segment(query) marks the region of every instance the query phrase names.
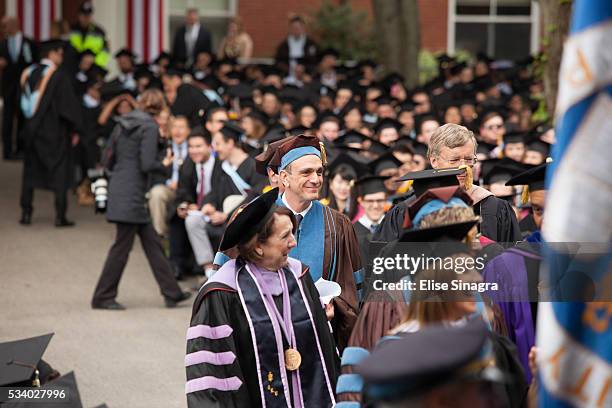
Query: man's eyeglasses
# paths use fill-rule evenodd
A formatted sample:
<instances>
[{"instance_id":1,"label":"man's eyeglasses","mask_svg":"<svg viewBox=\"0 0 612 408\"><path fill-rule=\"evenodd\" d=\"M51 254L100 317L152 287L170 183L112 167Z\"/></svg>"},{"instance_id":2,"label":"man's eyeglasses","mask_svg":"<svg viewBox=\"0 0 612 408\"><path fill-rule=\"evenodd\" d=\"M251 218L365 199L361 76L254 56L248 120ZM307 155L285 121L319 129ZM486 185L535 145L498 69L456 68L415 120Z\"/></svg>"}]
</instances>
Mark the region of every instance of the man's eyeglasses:
<instances>
[{"instance_id":1,"label":"man's eyeglasses","mask_svg":"<svg viewBox=\"0 0 612 408\"><path fill-rule=\"evenodd\" d=\"M473 166L478 160L476 156L472 156L474 157L465 158L461 158L449 159L441 158L445 161L454 167L463 164L470 166Z\"/></svg>"}]
</instances>

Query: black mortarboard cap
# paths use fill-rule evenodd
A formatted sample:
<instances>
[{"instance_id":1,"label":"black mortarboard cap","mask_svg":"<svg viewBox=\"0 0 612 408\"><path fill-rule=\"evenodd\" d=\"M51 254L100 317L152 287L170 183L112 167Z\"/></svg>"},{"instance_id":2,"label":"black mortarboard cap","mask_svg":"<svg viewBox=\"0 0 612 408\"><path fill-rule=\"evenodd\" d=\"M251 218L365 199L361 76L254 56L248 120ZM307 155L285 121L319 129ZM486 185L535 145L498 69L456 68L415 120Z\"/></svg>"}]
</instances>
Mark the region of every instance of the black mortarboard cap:
<instances>
[{"instance_id":1,"label":"black mortarboard cap","mask_svg":"<svg viewBox=\"0 0 612 408\"><path fill-rule=\"evenodd\" d=\"M384 93L374 99L372 100L375 102L379 105L388 105L392 104L392 98Z\"/></svg>"},{"instance_id":2,"label":"black mortarboard cap","mask_svg":"<svg viewBox=\"0 0 612 408\"><path fill-rule=\"evenodd\" d=\"M224 124L220 131L225 137L230 138L236 141L240 141L242 137L245 133L245 131L238 123L234 121L229 120L224 122Z\"/></svg>"},{"instance_id":3,"label":"black mortarboard cap","mask_svg":"<svg viewBox=\"0 0 612 408\"><path fill-rule=\"evenodd\" d=\"M121 49L117 51L114 55L115 58L123 57L124 56L128 57L133 60L134 58L135 60L136 56L133 52L133 51L128 48L121 48Z\"/></svg>"},{"instance_id":4,"label":"black mortarboard cap","mask_svg":"<svg viewBox=\"0 0 612 408\"><path fill-rule=\"evenodd\" d=\"M296 136L304 134L306 134L310 129L304 126L300 125L298 125L287 130L287 133L291 136Z\"/></svg>"},{"instance_id":5,"label":"black mortarboard cap","mask_svg":"<svg viewBox=\"0 0 612 408\"><path fill-rule=\"evenodd\" d=\"M387 192L384 182L389 177L377 176L373 176L371 175L363 177L356 181L357 193L360 197L371 194L382 192Z\"/></svg>"},{"instance_id":6,"label":"black mortarboard cap","mask_svg":"<svg viewBox=\"0 0 612 408\"><path fill-rule=\"evenodd\" d=\"M79 58L81 58L87 55L94 57L97 55L90 49L86 49L80 53L79 54Z\"/></svg>"},{"instance_id":7,"label":"black mortarboard cap","mask_svg":"<svg viewBox=\"0 0 612 408\"><path fill-rule=\"evenodd\" d=\"M548 163L544 163L534 167L516 175L506 182L506 186L527 185L530 191L536 191L545 189L545 180Z\"/></svg>"},{"instance_id":8,"label":"black mortarboard cap","mask_svg":"<svg viewBox=\"0 0 612 408\"><path fill-rule=\"evenodd\" d=\"M452 168L446 169L432 169L408 173L398 179L400 181L413 180L412 188L414 189L416 195L419 196L431 188L445 187L459 185L459 182L456 176L463 174L466 169Z\"/></svg>"},{"instance_id":9,"label":"black mortarboard cap","mask_svg":"<svg viewBox=\"0 0 612 408\"><path fill-rule=\"evenodd\" d=\"M48 390L61 389L66 390L66 400L60 400L56 403L48 403L49 406L67 408L81 408L83 407L74 372L72 371L64 375L41 386L40 390ZM7 408L28 408L34 406L42 406L47 404L33 404L30 402L22 401L24 402L12 402L1 405Z\"/></svg>"},{"instance_id":10,"label":"black mortarboard cap","mask_svg":"<svg viewBox=\"0 0 612 408\"><path fill-rule=\"evenodd\" d=\"M530 168L530 165L524 164L508 158L501 159L493 159L482 162L481 173L481 178L486 186L494 183L505 182L509 180L514 176Z\"/></svg>"},{"instance_id":11,"label":"black mortarboard cap","mask_svg":"<svg viewBox=\"0 0 612 408\"><path fill-rule=\"evenodd\" d=\"M536 151L540 153L546 158L549 154L550 149L550 145L544 142L537 140L528 144L526 148L527 151Z\"/></svg>"},{"instance_id":12,"label":"black mortarboard cap","mask_svg":"<svg viewBox=\"0 0 612 408\"><path fill-rule=\"evenodd\" d=\"M265 225L272 215L279 192L278 187L261 195L253 200L239 211L232 222L228 224L223 235L219 248L220 252L231 248L249 241Z\"/></svg>"},{"instance_id":13,"label":"black mortarboard cap","mask_svg":"<svg viewBox=\"0 0 612 408\"><path fill-rule=\"evenodd\" d=\"M378 175L384 170L392 168L399 168L403 163L398 159L390 152L385 154L374 160L368 164L372 173L375 175Z\"/></svg>"},{"instance_id":14,"label":"black mortarboard cap","mask_svg":"<svg viewBox=\"0 0 612 408\"><path fill-rule=\"evenodd\" d=\"M230 97L236 97L242 99L248 99L252 98L253 87L247 83L243 82L228 88L227 93Z\"/></svg>"},{"instance_id":15,"label":"black mortarboard cap","mask_svg":"<svg viewBox=\"0 0 612 408\"><path fill-rule=\"evenodd\" d=\"M364 134L356 130L353 129L348 131L341 136L337 138L334 142L335 145L346 145L356 143L362 144L362 143L370 138Z\"/></svg>"},{"instance_id":16,"label":"black mortarboard cap","mask_svg":"<svg viewBox=\"0 0 612 408\"><path fill-rule=\"evenodd\" d=\"M63 40L59 39L52 39L44 41L43 41L39 43L39 49L41 54L44 55L51 51L62 49L65 45L67 43Z\"/></svg>"},{"instance_id":17,"label":"black mortarboard cap","mask_svg":"<svg viewBox=\"0 0 612 408\"><path fill-rule=\"evenodd\" d=\"M33 378L34 372L46 349L54 333L44 335L25 339L2 343L0 345L0 386L5 386L22 383L28 381Z\"/></svg>"},{"instance_id":18,"label":"black mortarboard cap","mask_svg":"<svg viewBox=\"0 0 612 408\"><path fill-rule=\"evenodd\" d=\"M368 168L366 164L358 161L351 155L347 153L341 152L329 163L326 169L326 174L329 176L337 171L341 167L345 167L352 174L354 179L356 180L361 176L368 173Z\"/></svg>"},{"instance_id":19,"label":"black mortarboard cap","mask_svg":"<svg viewBox=\"0 0 612 408\"><path fill-rule=\"evenodd\" d=\"M260 174L267 176L267 167L271 167L276 174L277 170L277 166L269 166L270 162L279 147L289 139L284 137L280 139L270 143L266 146L263 152L255 156L256 167L256 171ZM294 137L293 135L288 137Z\"/></svg>"},{"instance_id":20,"label":"black mortarboard cap","mask_svg":"<svg viewBox=\"0 0 612 408\"><path fill-rule=\"evenodd\" d=\"M170 61L172 58L172 57L168 52L164 51L163 51L154 59L153 63L156 64L160 64L158 63L162 61L160 60L166 59Z\"/></svg>"},{"instance_id":21,"label":"black mortarboard cap","mask_svg":"<svg viewBox=\"0 0 612 408\"><path fill-rule=\"evenodd\" d=\"M525 143L526 137L527 139L527 134L526 134L522 132L518 132L514 131L516 132L508 132L504 134L503 138L504 144L521 143Z\"/></svg>"},{"instance_id":22,"label":"black mortarboard cap","mask_svg":"<svg viewBox=\"0 0 612 408\"><path fill-rule=\"evenodd\" d=\"M266 113L259 109L255 107L248 112L246 116L259 121L263 123L264 125L268 126L270 121L269 117Z\"/></svg>"},{"instance_id":23,"label":"black mortarboard cap","mask_svg":"<svg viewBox=\"0 0 612 408\"><path fill-rule=\"evenodd\" d=\"M398 121L394 119L390 118L383 118L376 123L374 127L374 131L378 134L378 133L387 128L393 128L397 130L399 132L403 125Z\"/></svg>"},{"instance_id":24,"label":"black mortarboard cap","mask_svg":"<svg viewBox=\"0 0 612 408\"><path fill-rule=\"evenodd\" d=\"M425 327L415 333L403 336L396 340L390 340L376 349L357 367L356 372L362 375L366 383L365 392L371 399L391 401L420 396L443 384L468 378L474 380L497 382L504 379L503 374L489 363L490 353L483 353L489 334L489 330L482 318L473 318L463 325L452 326L436 324Z\"/></svg>"},{"instance_id":25,"label":"black mortarboard cap","mask_svg":"<svg viewBox=\"0 0 612 408\"><path fill-rule=\"evenodd\" d=\"M179 67L171 66L169 67L168 67L164 75L169 76L177 76L181 77L187 72Z\"/></svg>"},{"instance_id":26,"label":"black mortarboard cap","mask_svg":"<svg viewBox=\"0 0 612 408\"><path fill-rule=\"evenodd\" d=\"M321 60L326 56L334 56L335 58L339 58L340 56L340 54L336 49L329 47L324 49L319 53L318 59Z\"/></svg>"}]
</instances>

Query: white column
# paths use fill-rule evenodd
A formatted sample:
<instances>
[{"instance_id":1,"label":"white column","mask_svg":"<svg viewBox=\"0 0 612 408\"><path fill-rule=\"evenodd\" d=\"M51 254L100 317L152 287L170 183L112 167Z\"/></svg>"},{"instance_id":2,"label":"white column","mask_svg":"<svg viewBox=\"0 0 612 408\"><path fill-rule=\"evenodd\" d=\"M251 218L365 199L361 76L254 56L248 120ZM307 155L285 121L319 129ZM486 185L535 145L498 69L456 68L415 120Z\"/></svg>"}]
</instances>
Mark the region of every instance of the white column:
<instances>
[{"instance_id":1,"label":"white column","mask_svg":"<svg viewBox=\"0 0 612 408\"><path fill-rule=\"evenodd\" d=\"M94 21L104 29L109 43L109 50L111 55L111 59L107 67L110 75L106 78L115 76L118 71L113 56L116 51L127 45L127 2L122 0L93 0L94 10Z\"/></svg>"}]
</instances>

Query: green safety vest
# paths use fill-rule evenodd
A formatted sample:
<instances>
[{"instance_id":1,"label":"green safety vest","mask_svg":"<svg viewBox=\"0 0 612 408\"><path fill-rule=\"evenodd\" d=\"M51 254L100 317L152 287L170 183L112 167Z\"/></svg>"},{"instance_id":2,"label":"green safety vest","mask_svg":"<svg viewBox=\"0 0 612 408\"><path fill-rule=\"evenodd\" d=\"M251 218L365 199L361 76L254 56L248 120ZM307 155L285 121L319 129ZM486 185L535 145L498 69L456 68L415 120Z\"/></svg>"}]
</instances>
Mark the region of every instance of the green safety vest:
<instances>
[{"instance_id":1,"label":"green safety vest","mask_svg":"<svg viewBox=\"0 0 612 408\"><path fill-rule=\"evenodd\" d=\"M105 47L105 38L94 32L89 32L83 37L81 32L75 31L71 31L69 39L71 44L75 49L76 51L80 53L86 50L91 50L95 55L95 63L99 66L104 68L108 63L110 55L108 51Z\"/></svg>"}]
</instances>

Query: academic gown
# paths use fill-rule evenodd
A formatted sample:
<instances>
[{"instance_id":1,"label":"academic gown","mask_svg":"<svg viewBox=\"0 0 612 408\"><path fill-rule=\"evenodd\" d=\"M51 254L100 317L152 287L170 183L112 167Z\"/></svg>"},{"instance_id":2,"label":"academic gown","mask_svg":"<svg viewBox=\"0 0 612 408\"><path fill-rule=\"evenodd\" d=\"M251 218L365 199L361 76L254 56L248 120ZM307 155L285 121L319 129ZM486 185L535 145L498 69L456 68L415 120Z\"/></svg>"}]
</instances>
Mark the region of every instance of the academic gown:
<instances>
[{"instance_id":1,"label":"academic gown","mask_svg":"<svg viewBox=\"0 0 612 408\"><path fill-rule=\"evenodd\" d=\"M204 204L209 203L213 205L217 210L222 211L223 206L223 202L229 195L240 195L241 193L239 189L228 174L222 168L222 161L216 159L215 164L215 168L211 177L211 185L215 187L204 197ZM261 194L268 181L266 177L256 172L256 161L251 157L247 157L238 167L236 171L243 180L251 186L251 188L242 203L251 201L252 199Z\"/></svg>"},{"instance_id":2,"label":"academic gown","mask_svg":"<svg viewBox=\"0 0 612 408\"><path fill-rule=\"evenodd\" d=\"M359 245L362 261L366 262L366 259L368 259L368 252L370 244L372 237L372 231L366 227L358 221L353 224L353 226Z\"/></svg>"},{"instance_id":3,"label":"academic gown","mask_svg":"<svg viewBox=\"0 0 612 408\"><path fill-rule=\"evenodd\" d=\"M188 407L221 407L226 408L261 407L263 397L268 407L286 407L285 392L292 394L291 373L284 369L284 362L279 361L277 341L282 341L282 335L276 329L260 330L270 324L270 317L257 306L263 297L252 283L250 275L242 258L226 262L201 289L194 303L190 327L187 334L187 355L185 359L187 383L186 388ZM284 268L290 292L293 325L297 342L297 350L301 353L302 361L299 371L305 407L324 407L332 405L333 399L330 395L335 388L339 367L339 363L332 335L316 289L306 266L289 257L290 268ZM296 317L304 312L303 305L308 305L312 319ZM282 295L274 296L275 303L282 315ZM296 280L290 280L289 276L295 276L301 285L302 293L295 285ZM289 386L285 389L280 376L286 376Z\"/></svg>"},{"instance_id":4,"label":"academic gown","mask_svg":"<svg viewBox=\"0 0 612 408\"><path fill-rule=\"evenodd\" d=\"M70 77L61 69L57 69L50 77L40 97L37 109L32 117L26 120L23 132L25 144L25 151L23 181L26 188L40 188L61 191L69 188L72 181L71 150L71 132L81 129L81 118L82 112L80 104L74 92ZM38 89L41 84L42 64L33 70L28 80L32 89Z\"/></svg>"},{"instance_id":5,"label":"academic gown","mask_svg":"<svg viewBox=\"0 0 612 408\"><path fill-rule=\"evenodd\" d=\"M187 117L188 120L191 127L202 124L204 119L205 114L211 102L202 92L192 85L188 84L181 84L176 91L176 97L170 108L171 112L175 116L181 115Z\"/></svg>"},{"instance_id":6,"label":"academic gown","mask_svg":"<svg viewBox=\"0 0 612 408\"><path fill-rule=\"evenodd\" d=\"M335 308L335 316L332 322L337 345L341 352L346 346L359 311L359 303L363 295L364 274L361 257L359 253L359 245L353 226L348 218L337 211L325 206L318 201L313 201L312 206L300 224L296 233L297 245L289 254L309 266L312 279L316 282L320 277L337 282L342 288L342 294L333 300ZM277 201L277 205L284 205L281 196Z\"/></svg>"},{"instance_id":7,"label":"academic gown","mask_svg":"<svg viewBox=\"0 0 612 408\"><path fill-rule=\"evenodd\" d=\"M539 269L541 260L540 245L527 242L520 242L515 246L506 250L500 255L494 258L486 264L482 274L484 282L498 283L499 287L497 291L487 291L487 295L501 310L508 333L508 337L516 346L519 359L525 371L528 383L532 377L528 362L528 355L531 347L535 345L535 324L537 320L537 300L539 296Z\"/></svg>"},{"instance_id":8,"label":"academic gown","mask_svg":"<svg viewBox=\"0 0 612 408\"><path fill-rule=\"evenodd\" d=\"M492 195L486 195L485 197L477 201L473 206L475 214L480 216L481 220L478 226L481 235L485 236L496 242L503 243L513 243L521 240L521 234L518 222L514 211L509 203ZM389 242L400 237L402 233L406 215L407 217L408 206L417 198L413 195L406 200L396 205L389 210L375 234L373 236L373 241ZM485 189L478 188L480 191Z\"/></svg>"}]
</instances>

